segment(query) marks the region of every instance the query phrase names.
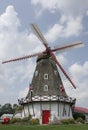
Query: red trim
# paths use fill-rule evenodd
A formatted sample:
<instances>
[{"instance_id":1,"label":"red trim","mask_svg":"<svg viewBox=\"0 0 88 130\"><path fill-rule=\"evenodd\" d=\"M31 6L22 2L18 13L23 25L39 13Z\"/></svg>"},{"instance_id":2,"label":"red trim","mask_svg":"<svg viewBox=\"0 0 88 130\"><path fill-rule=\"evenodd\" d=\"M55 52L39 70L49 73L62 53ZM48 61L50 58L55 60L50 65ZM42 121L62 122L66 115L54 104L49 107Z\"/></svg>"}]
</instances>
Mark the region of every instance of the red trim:
<instances>
[{"instance_id":1,"label":"red trim","mask_svg":"<svg viewBox=\"0 0 88 130\"><path fill-rule=\"evenodd\" d=\"M74 112L87 113L88 113L88 109L87 108L79 107L74 107L72 108Z\"/></svg>"}]
</instances>

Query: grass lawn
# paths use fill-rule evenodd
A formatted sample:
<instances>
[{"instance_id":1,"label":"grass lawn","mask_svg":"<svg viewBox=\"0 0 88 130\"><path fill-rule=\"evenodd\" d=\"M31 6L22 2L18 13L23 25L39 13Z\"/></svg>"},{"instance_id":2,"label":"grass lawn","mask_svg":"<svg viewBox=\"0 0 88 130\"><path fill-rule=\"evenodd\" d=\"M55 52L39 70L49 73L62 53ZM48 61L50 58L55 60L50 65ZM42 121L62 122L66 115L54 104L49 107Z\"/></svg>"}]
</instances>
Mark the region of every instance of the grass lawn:
<instances>
[{"instance_id":1,"label":"grass lawn","mask_svg":"<svg viewBox=\"0 0 88 130\"><path fill-rule=\"evenodd\" d=\"M0 130L88 130L88 124L84 125L86 124L80 125L76 124L78 125L73 124L75 125L0 125Z\"/></svg>"}]
</instances>

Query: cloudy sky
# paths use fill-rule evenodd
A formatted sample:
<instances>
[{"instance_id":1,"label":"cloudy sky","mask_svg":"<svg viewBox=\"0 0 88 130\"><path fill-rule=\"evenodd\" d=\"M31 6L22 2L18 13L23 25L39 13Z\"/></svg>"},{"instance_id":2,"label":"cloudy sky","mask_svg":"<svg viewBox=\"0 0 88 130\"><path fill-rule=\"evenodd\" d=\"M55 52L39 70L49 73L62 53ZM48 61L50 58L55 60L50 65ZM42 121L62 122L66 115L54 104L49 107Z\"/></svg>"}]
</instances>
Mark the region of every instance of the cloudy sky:
<instances>
[{"instance_id":1,"label":"cloudy sky","mask_svg":"<svg viewBox=\"0 0 88 130\"><path fill-rule=\"evenodd\" d=\"M36 58L32 58L27 60L24 60L19 62L15 62L7 64L2 64L2 60L3 61L9 58L13 58L22 56L30 54L44 50L44 47L34 34L30 27L31 22L32 23L36 23L38 25L45 37L51 47L57 46L62 44L71 43L77 41L81 41L84 43L84 47L76 49L72 49L64 52L65 53L56 54L59 61L70 76L74 83L77 87L75 90L60 71L60 73L68 96L75 97L77 100L76 105L78 106L87 107L88 109L88 42L88 0L32 0L0 0L0 100L0 104L3 104L8 102L11 103L17 103L17 99L21 97L25 97L29 88L29 83L31 83L32 77L35 69L36 63Z\"/></svg>"}]
</instances>

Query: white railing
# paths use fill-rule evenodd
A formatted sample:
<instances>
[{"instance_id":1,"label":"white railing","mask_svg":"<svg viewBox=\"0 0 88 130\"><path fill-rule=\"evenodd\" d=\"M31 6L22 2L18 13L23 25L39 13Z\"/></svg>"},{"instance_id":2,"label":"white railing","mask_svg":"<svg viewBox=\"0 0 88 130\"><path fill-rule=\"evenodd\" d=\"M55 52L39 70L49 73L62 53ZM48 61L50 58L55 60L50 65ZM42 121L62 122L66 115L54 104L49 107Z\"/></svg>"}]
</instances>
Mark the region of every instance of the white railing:
<instances>
[{"instance_id":1,"label":"white railing","mask_svg":"<svg viewBox=\"0 0 88 130\"><path fill-rule=\"evenodd\" d=\"M19 104L21 104L31 102L44 101L55 101L66 102L70 103L68 102L72 103L76 103L75 102L76 99L71 97L66 97L55 95L49 96L46 95L42 96L34 96L29 99L30 98L24 98L18 99Z\"/></svg>"}]
</instances>

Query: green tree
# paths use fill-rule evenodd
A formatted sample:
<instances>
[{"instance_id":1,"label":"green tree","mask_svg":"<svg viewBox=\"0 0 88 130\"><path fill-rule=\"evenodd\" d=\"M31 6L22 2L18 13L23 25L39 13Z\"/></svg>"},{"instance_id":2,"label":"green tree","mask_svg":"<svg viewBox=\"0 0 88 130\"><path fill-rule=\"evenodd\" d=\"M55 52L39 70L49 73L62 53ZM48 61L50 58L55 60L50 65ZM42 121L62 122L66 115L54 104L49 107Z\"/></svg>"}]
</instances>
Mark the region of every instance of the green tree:
<instances>
[{"instance_id":1,"label":"green tree","mask_svg":"<svg viewBox=\"0 0 88 130\"><path fill-rule=\"evenodd\" d=\"M9 103L4 104L1 108L1 115L4 114L13 114L14 112L14 111L11 104Z\"/></svg>"},{"instance_id":2,"label":"green tree","mask_svg":"<svg viewBox=\"0 0 88 130\"><path fill-rule=\"evenodd\" d=\"M18 107L18 105L17 104L13 104L13 109L14 113L15 113Z\"/></svg>"}]
</instances>

